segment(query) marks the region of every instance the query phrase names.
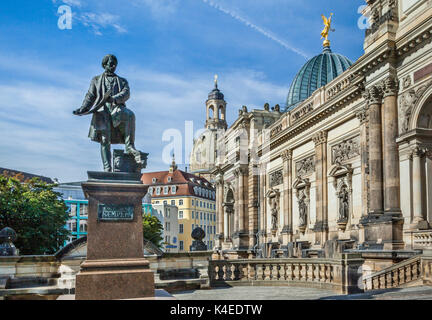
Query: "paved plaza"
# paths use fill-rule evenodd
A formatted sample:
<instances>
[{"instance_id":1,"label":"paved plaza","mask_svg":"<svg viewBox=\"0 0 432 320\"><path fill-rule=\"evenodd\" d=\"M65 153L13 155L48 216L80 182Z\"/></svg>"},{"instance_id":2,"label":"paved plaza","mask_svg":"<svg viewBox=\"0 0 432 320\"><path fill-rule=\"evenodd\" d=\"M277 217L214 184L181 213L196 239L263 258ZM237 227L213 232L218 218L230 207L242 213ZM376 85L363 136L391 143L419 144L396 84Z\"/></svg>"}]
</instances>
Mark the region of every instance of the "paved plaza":
<instances>
[{"instance_id":1,"label":"paved plaza","mask_svg":"<svg viewBox=\"0 0 432 320\"><path fill-rule=\"evenodd\" d=\"M432 286L417 287L400 289L394 289L378 291L373 291L361 294L345 295L339 295L329 290L311 288L291 287L235 287L219 288L208 290L200 290L180 292L173 294L176 299L181 300L358 300L432 300Z\"/></svg>"}]
</instances>

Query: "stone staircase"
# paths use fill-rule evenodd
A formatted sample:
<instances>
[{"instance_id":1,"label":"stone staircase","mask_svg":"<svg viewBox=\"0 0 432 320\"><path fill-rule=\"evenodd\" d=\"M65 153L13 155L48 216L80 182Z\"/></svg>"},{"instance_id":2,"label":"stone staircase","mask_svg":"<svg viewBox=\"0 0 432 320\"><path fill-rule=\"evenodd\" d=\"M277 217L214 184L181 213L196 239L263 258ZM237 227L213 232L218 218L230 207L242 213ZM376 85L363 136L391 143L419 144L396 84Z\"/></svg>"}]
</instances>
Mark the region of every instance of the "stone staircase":
<instances>
[{"instance_id":1,"label":"stone staircase","mask_svg":"<svg viewBox=\"0 0 432 320\"><path fill-rule=\"evenodd\" d=\"M417 255L380 271L363 277L362 282L364 287L364 291L377 290L396 288L411 287L415 286L428 285L432 284L432 252L424 252L423 254Z\"/></svg>"}]
</instances>

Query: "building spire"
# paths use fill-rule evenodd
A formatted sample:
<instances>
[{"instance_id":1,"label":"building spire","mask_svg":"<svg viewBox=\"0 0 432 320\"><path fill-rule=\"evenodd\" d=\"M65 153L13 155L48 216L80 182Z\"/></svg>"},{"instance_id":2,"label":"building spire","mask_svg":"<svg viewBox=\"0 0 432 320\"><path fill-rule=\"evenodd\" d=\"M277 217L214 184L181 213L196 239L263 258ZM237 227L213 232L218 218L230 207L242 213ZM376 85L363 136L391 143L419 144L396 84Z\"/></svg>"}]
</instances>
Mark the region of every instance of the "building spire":
<instances>
[{"instance_id":1,"label":"building spire","mask_svg":"<svg viewBox=\"0 0 432 320\"><path fill-rule=\"evenodd\" d=\"M215 89L218 89L218 76L217 73L214 77Z\"/></svg>"},{"instance_id":2,"label":"building spire","mask_svg":"<svg viewBox=\"0 0 432 320\"><path fill-rule=\"evenodd\" d=\"M169 172L172 173L178 169L178 165L177 167L175 160L175 155L173 152L172 161Z\"/></svg>"}]
</instances>

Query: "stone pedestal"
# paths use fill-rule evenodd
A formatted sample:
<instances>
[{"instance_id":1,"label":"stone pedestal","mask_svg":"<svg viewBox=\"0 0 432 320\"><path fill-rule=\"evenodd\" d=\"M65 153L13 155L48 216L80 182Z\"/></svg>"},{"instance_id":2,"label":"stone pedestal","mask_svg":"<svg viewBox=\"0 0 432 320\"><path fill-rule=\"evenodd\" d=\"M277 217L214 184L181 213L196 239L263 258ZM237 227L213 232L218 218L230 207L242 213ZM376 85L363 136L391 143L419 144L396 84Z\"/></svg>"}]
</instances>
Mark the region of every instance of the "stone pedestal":
<instances>
[{"instance_id":1,"label":"stone pedestal","mask_svg":"<svg viewBox=\"0 0 432 320\"><path fill-rule=\"evenodd\" d=\"M384 214L370 214L362 218L360 222L364 226L365 240L362 246L366 249L395 250L399 250L404 249L403 234L403 227L404 219L400 213L386 213Z\"/></svg>"},{"instance_id":2,"label":"stone pedestal","mask_svg":"<svg viewBox=\"0 0 432 320\"><path fill-rule=\"evenodd\" d=\"M85 194L89 201L88 226L87 258L76 278L76 300L96 300L129 299L154 297L154 275L149 268L149 264L143 255L142 204L142 199L149 188L141 183L139 173L111 173L89 172L89 180L81 185Z\"/></svg>"}]
</instances>

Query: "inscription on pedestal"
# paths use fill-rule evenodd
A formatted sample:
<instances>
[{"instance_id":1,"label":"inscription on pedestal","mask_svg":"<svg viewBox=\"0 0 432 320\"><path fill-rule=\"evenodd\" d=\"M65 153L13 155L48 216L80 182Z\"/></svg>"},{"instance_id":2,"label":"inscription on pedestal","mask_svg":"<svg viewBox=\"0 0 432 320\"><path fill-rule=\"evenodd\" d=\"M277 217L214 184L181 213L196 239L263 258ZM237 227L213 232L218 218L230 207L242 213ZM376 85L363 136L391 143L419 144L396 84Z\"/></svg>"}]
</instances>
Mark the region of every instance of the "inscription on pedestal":
<instances>
[{"instance_id":1,"label":"inscription on pedestal","mask_svg":"<svg viewBox=\"0 0 432 320\"><path fill-rule=\"evenodd\" d=\"M104 204L98 204L98 221L132 221L134 218L134 205L124 205Z\"/></svg>"}]
</instances>

